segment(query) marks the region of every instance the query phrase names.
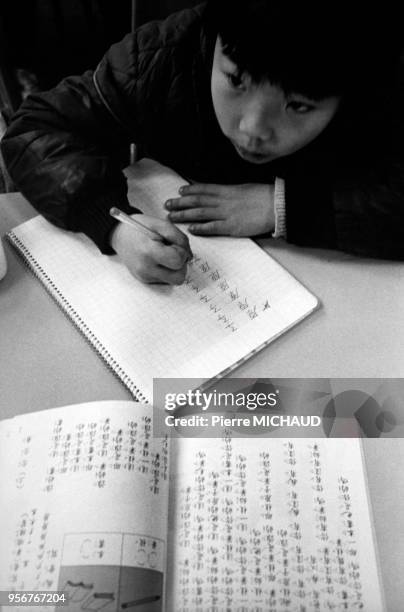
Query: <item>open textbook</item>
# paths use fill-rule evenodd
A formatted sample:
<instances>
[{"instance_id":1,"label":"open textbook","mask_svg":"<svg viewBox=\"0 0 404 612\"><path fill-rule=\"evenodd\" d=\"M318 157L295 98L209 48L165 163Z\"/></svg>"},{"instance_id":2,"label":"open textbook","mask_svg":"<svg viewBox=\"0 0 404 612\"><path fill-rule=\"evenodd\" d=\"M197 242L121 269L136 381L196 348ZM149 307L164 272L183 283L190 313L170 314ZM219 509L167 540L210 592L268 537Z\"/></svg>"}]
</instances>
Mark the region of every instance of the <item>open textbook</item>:
<instances>
[{"instance_id":1,"label":"open textbook","mask_svg":"<svg viewBox=\"0 0 404 612\"><path fill-rule=\"evenodd\" d=\"M189 265L187 278L182 286L146 285L133 278L118 258L104 255L85 236L58 229L39 216L13 229L8 238L62 309L138 400L152 403L153 378L196 378L209 379L225 375L312 312L319 301L289 273L251 240L239 238L189 236L194 257ZM150 160L143 160L128 171L130 198L134 205L152 214L162 215L165 199L176 195L184 180L172 171Z\"/></svg>"},{"instance_id":2,"label":"open textbook","mask_svg":"<svg viewBox=\"0 0 404 612\"><path fill-rule=\"evenodd\" d=\"M135 403L110 401L65 407L16 417L0 423L1 500L0 590L63 591L67 599L66 611L77 612L88 610L150 612L225 612L347 611L382 612L384 607L371 521L364 464L359 439L258 439L234 438L227 432L219 439L166 439L153 437L150 407Z\"/></svg>"}]
</instances>

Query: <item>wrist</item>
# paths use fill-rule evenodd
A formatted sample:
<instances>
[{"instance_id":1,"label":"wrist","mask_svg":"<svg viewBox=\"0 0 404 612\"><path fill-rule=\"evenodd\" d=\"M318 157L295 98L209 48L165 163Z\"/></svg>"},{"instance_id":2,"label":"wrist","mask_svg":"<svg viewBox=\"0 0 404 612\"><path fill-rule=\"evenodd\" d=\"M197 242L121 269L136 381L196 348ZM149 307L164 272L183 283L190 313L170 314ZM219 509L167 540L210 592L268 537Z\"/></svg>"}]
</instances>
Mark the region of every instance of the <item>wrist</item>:
<instances>
[{"instance_id":1,"label":"wrist","mask_svg":"<svg viewBox=\"0 0 404 612\"><path fill-rule=\"evenodd\" d=\"M285 183L283 179L277 177L275 180L273 198L274 224L274 230L272 234L272 238L286 238L286 215L285 192Z\"/></svg>"},{"instance_id":2,"label":"wrist","mask_svg":"<svg viewBox=\"0 0 404 612\"><path fill-rule=\"evenodd\" d=\"M266 232L273 232L275 228L275 188L274 184L269 184L269 205L267 211L267 215Z\"/></svg>"}]
</instances>

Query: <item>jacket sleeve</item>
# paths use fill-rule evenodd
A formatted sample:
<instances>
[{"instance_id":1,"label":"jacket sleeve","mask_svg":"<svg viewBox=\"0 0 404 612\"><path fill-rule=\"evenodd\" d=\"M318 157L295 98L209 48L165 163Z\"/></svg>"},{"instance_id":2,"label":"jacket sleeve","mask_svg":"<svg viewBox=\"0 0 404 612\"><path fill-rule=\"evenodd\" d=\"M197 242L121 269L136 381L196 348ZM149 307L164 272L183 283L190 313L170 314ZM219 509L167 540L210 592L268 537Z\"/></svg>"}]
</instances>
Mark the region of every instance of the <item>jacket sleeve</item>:
<instances>
[{"instance_id":1,"label":"jacket sleeve","mask_svg":"<svg viewBox=\"0 0 404 612\"><path fill-rule=\"evenodd\" d=\"M404 118L398 96L389 113L364 125L355 137L347 131L330 158L317 160L318 166L312 163L285 180L285 196L287 237L288 241L304 246L316 246L337 249L361 256L391 259L404 260Z\"/></svg>"},{"instance_id":2,"label":"jacket sleeve","mask_svg":"<svg viewBox=\"0 0 404 612\"><path fill-rule=\"evenodd\" d=\"M306 175L300 182L293 180L286 182L285 196L287 237L288 241L303 246L334 248L360 256L404 260L404 163L392 160L390 168L378 173L369 171L367 175L357 179L348 181L344 184L334 185L323 181L318 177Z\"/></svg>"},{"instance_id":3,"label":"jacket sleeve","mask_svg":"<svg viewBox=\"0 0 404 612\"><path fill-rule=\"evenodd\" d=\"M133 212L128 203L126 180L121 169L126 165L130 136L123 119L107 106L99 91L95 74L88 72L81 77L71 77L64 80L53 90L28 97L17 112L2 141L2 152L9 172L17 187L36 209L50 221L62 228L86 233L105 254L112 252L108 242L109 234L116 222L107 214L111 206L117 206L127 212ZM102 76L107 82L104 86L112 90L118 89L117 96L125 97L125 81L119 79L115 70L106 56ZM121 49L121 54L129 50L129 41Z\"/></svg>"}]
</instances>

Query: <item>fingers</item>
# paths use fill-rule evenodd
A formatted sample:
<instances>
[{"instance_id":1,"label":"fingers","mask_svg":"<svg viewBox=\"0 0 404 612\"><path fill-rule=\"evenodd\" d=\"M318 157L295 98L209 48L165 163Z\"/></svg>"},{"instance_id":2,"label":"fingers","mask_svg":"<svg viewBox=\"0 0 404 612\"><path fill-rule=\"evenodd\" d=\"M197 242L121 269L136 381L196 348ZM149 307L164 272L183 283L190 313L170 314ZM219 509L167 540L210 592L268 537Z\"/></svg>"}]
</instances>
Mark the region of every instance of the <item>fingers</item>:
<instances>
[{"instance_id":1,"label":"fingers","mask_svg":"<svg viewBox=\"0 0 404 612\"><path fill-rule=\"evenodd\" d=\"M169 270L166 268L159 266L150 267L146 270L142 269L131 270L131 272L136 278L144 283L151 284L159 284L180 285L184 282L186 275L186 271L182 270L176 271Z\"/></svg>"},{"instance_id":2,"label":"fingers","mask_svg":"<svg viewBox=\"0 0 404 612\"><path fill-rule=\"evenodd\" d=\"M186 265L189 260L188 254L186 250L176 245L166 245L154 241L147 253L155 264L176 271L186 267Z\"/></svg>"},{"instance_id":3,"label":"fingers","mask_svg":"<svg viewBox=\"0 0 404 612\"><path fill-rule=\"evenodd\" d=\"M192 252L189 244L189 240L187 236L180 229L176 227L169 221L155 220L156 229L161 237L168 243L175 246L184 251L189 256L187 257L192 257Z\"/></svg>"},{"instance_id":4,"label":"fingers","mask_svg":"<svg viewBox=\"0 0 404 612\"><path fill-rule=\"evenodd\" d=\"M199 196L187 196L182 198L169 200L165 205L166 209L170 211L167 218L174 223L180 223L196 221L207 221L215 219L222 218L222 214L217 205L217 201L208 196L203 197Z\"/></svg>"},{"instance_id":5,"label":"fingers","mask_svg":"<svg viewBox=\"0 0 404 612\"><path fill-rule=\"evenodd\" d=\"M167 218L174 223L191 223L192 225L188 228L190 232L196 235L220 235L227 233L224 224L226 217L227 204L220 199L219 191L225 193L226 191L226 186L197 184L184 187L180 189L181 194L186 194L179 198L171 199L165 203L165 208L170 211Z\"/></svg>"},{"instance_id":6,"label":"fingers","mask_svg":"<svg viewBox=\"0 0 404 612\"><path fill-rule=\"evenodd\" d=\"M228 202L230 194L228 186L209 184L192 184L180 188L180 198L172 198L165 203L165 207L169 212L168 219L175 223L179 223L199 221L205 222L217 220L223 220L225 217L226 200Z\"/></svg>"},{"instance_id":7,"label":"fingers","mask_svg":"<svg viewBox=\"0 0 404 612\"><path fill-rule=\"evenodd\" d=\"M157 266L155 270L155 280L151 282L163 283L173 285L179 285L183 284L186 276L186 265L182 270L173 271L161 266Z\"/></svg>"},{"instance_id":8,"label":"fingers","mask_svg":"<svg viewBox=\"0 0 404 612\"><path fill-rule=\"evenodd\" d=\"M174 223L182 223L186 222L219 220L224 218L224 213L216 197L209 195L199 195L187 196L167 201L165 205L166 209L170 211L167 218Z\"/></svg>"},{"instance_id":9,"label":"fingers","mask_svg":"<svg viewBox=\"0 0 404 612\"><path fill-rule=\"evenodd\" d=\"M157 247L155 241L144 254L140 254L135 262L128 267L134 276L143 282L150 283L164 283L168 284L179 285L183 283L185 279L187 271L187 262L183 263L184 257L180 255L176 247L169 247L165 246Z\"/></svg>"},{"instance_id":10,"label":"fingers","mask_svg":"<svg viewBox=\"0 0 404 612\"><path fill-rule=\"evenodd\" d=\"M229 190L229 186L223 185L212 184L196 183L192 183L194 184L185 185L180 188L179 192L181 196L192 195L211 195L216 196L226 194Z\"/></svg>"},{"instance_id":11,"label":"fingers","mask_svg":"<svg viewBox=\"0 0 404 612\"><path fill-rule=\"evenodd\" d=\"M191 208L183 210L179 210L174 212L170 212L168 217L170 221L177 223L191 222L198 221L204 222L223 219L224 218L223 214L219 209L213 208L202 208Z\"/></svg>"},{"instance_id":12,"label":"fingers","mask_svg":"<svg viewBox=\"0 0 404 612\"><path fill-rule=\"evenodd\" d=\"M192 252L190 246L188 237L181 230L176 227L168 220L161 220L156 218L143 216L143 220L147 220L147 226L156 233L156 238L152 242L152 246L161 245L165 242L170 246L174 247L182 259L183 263L192 258Z\"/></svg>"},{"instance_id":13,"label":"fingers","mask_svg":"<svg viewBox=\"0 0 404 612\"><path fill-rule=\"evenodd\" d=\"M188 228L189 232L195 235L205 236L216 235L225 235L230 233L226 228L225 223L219 219L215 221L210 221L205 223L197 224L199 223L194 223Z\"/></svg>"},{"instance_id":14,"label":"fingers","mask_svg":"<svg viewBox=\"0 0 404 612\"><path fill-rule=\"evenodd\" d=\"M169 200L165 203L165 208L169 211L174 211L197 207L201 206L206 207L217 207L217 196L210 194L202 194L198 193L198 194L184 196L179 198L173 198Z\"/></svg>"},{"instance_id":15,"label":"fingers","mask_svg":"<svg viewBox=\"0 0 404 612\"><path fill-rule=\"evenodd\" d=\"M160 243L154 243L149 252L149 257L152 261L147 268L153 272L154 282L160 282L178 285L183 283L185 279L187 271L187 264L189 260L188 253L185 249L176 245L164 245Z\"/></svg>"}]
</instances>

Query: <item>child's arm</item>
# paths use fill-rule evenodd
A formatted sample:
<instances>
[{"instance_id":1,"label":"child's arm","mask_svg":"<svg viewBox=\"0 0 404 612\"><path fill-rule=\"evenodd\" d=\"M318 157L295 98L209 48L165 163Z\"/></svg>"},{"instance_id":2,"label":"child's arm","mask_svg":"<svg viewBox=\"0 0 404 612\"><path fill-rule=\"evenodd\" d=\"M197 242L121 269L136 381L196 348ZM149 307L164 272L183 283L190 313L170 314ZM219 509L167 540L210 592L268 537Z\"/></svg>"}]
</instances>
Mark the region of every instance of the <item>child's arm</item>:
<instances>
[{"instance_id":1,"label":"child's arm","mask_svg":"<svg viewBox=\"0 0 404 612\"><path fill-rule=\"evenodd\" d=\"M117 206L126 212L132 212L127 197L127 184L121 169L126 163L125 156L129 146L129 135L115 118L110 114L97 93L91 71L80 77L66 78L53 90L28 97L17 112L1 143L3 153L9 172L17 187L36 209L52 222L60 227L74 231L82 231L90 237L103 252L110 253L109 234L117 222L109 216L110 206Z\"/></svg>"},{"instance_id":2,"label":"child's arm","mask_svg":"<svg viewBox=\"0 0 404 612\"><path fill-rule=\"evenodd\" d=\"M361 172L353 179L335 182L322 176L321 172L288 177L285 182L285 204L287 240L292 243L308 247L335 248L361 256L404 260L404 153L403 160L397 159L385 160L365 173ZM178 198L169 200L166 205L171 221L191 223L190 232L200 235L216 235L253 236L274 231L274 186L249 184L235 185L223 185L195 184L184 188Z\"/></svg>"},{"instance_id":3,"label":"child's arm","mask_svg":"<svg viewBox=\"0 0 404 612\"><path fill-rule=\"evenodd\" d=\"M184 280L189 249L188 238L168 221L159 221L148 218L145 222L161 234L161 241L146 239L135 232L116 227L118 222L109 215L110 208L114 206L129 214L140 212L130 206L127 196L127 183L121 169L127 165L130 140L142 141L138 125L143 107L136 92L142 73L137 64L136 39L129 36L108 52L95 73L89 71L81 77L71 77L64 80L53 90L30 96L20 107L2 142L2 150L10 173L18 188L44 217L61 228L83 232L93 240L103 253L112 254L114 249L134 275L146 282L163 282L178 284ZM142 70L147 73L149 65L155 54L147 51L141 59ZM164 244L164 237L172 237L175 247Z\"/></svg>"},{"instance_id":4,"label":"child's arm","mask_svg":"<svg viewBox=\"0 0 404 612\"><path fill-rule=\"evenodd\" d=\"M177 133L187 117L192 126L193 115L189 99L193 92L192 83L188 83L191 73L186 77L188 97L184 103L184 109L178 109L178 86L179 76L192 67L192 52L199 37L199 22L202 9L179 12L165 21L146 24L109 49L94 72L89 70L83 76L66 78L52 90L29 96L23 103L14 117L1 144L2 152L11 176L17 187L48 220L61 227L86 233L104 253L111 253L110 235L117 222L109 215L110 208L115 206L127 213L134 213L127 199L127 182L121 170L129 163L129 144L134 141L139 148L157 156L165 141L162 128L170 121L172 106L180 123ZM185 127L186 134L191 133L191 128ZM190 29L194 32L194 38L188 34Z\"/></svg>"},{"instance_id":5,"label":"child's arm","mask_svg":"<svg viewBox=\"0 0 404 612\"><path fill-rule=\"evenodd\" d=\"M130 206L127 197L127 183L120 166L126 165L126 160L120 152L124 146L128 150L129 144L128 137L117 121L107 112L94 89L94 83L89 72L81 78L68 78L53 91L30 97L19 110L6 136L2 147L10 172L19 188L31 203L50 221L63 228L86 233L104 253L112 253L114 249L134 276L146 282L182 283L185 277L187 255L189 251L188 238L168 222L146 217L145 222L162 236L161 241L151 240L128 228L121 227L109 214L110 207L115 206L130 214L138 211ZM170 238L178 247L163 245L164 237Z\"/></svg>"}]
</instances>

